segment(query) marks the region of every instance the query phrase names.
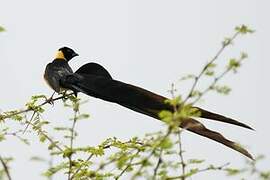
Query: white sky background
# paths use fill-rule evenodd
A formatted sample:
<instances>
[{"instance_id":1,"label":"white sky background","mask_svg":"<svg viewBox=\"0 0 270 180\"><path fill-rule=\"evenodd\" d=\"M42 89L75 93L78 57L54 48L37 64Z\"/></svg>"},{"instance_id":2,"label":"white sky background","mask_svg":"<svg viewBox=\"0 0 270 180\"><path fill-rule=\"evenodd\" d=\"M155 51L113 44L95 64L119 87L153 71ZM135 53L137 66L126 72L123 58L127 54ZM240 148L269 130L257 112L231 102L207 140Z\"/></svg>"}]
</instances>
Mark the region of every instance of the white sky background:
<instances>
[{"instance_id":1,"label":"white sky background","mask_svg":"<svg viewBox=\"0 0 270 180\"><path fill-rule=\"evenodd\" d=\"M241 0L205 1L193 0L186 1L138 0L134 1L116 0L81 1L51 0L44 1L28 0L21 1L9 0L0 0L0 24L6 28L7 32L0 34L0 79L1 83L0 104L1 111L21 108L28 101L31 95L42 94L50 95L52 92L43 81L43 72L47 63L53 60L56 50L62 46L69 46L75 49L80 55L71 61L71 66L75 69L87 62L92 61L97 62L105 66L115 79L137 85L165 96L169 96L167 91L170 87L170 83L177 81L182 75L190 73L198 73L203 64L214 55L220 47L223 37L232 35L235 25L246 24L255 29L257 33L237 39L234 46L227 49L219 60L224 61L231 57L237 57L242 50L248 52L249 58L236 76L232 75L226 77L223 82L228 84L234 89L228 97L218 96L213 94L206 96L207 101L202 106L214 111L239 119L255 128L255 132L219 123L203 122L212 129L218 130L228 137L244 145L254 154L264 154L269 157L259 166L270 169L269 127L268 110L270 97L269 92L269 38L270 22L269 1ZM83 107L82 111L91 113L91 119L80 123L77 128L80 133L77 145L95 145L106 138L115 136L124 139L159 130L163 126L160 122L116 105L79 94L85 99L89 99L89 103ZM43 179L38 175L46 167L29 161L30 155L42 155L47 156L46 146L37 142L34 137L26 134L34 144L29 147L22 144L14 138L10 138L8 142L0 144L0 154L4 156L15 156L15 161L12 165L11 173L14 179ZM243 164L245 158L240 154L209 140L190 133L185 133L183 140L187 158L207 159L208 164L223 164L230 161L232 166L239 166ZM43 117L56 124L71 123L65 120L72 115L60 105L46 106L47 112ZM222 179L226 179L222 173L214 173L196 176L192 179ZM189 88L181 86L180 90Z\"/></svg>"}]
</instances>

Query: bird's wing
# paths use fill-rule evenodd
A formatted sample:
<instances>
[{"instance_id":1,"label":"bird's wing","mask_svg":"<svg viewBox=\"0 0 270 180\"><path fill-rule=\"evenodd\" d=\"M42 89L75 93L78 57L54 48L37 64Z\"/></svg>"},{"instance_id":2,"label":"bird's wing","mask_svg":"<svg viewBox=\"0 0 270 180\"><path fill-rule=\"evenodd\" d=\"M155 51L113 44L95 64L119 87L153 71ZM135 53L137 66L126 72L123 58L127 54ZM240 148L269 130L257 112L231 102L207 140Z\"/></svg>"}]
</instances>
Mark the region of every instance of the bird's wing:
<instances>
[{"instance_id":1,"label":"bird's wing","mask_svg":"<svg viewBox=\"0 0 270 180\"><path fill-rule=\"evenodd\" d=\"M90 75L101 76L105 78L112 79L111 75L109 73L104 67L99 64L91 62L91 63L84 64L84 65L79 68L76 72L78 74L83 74Z\"/></svg>"},{"instance_id":2,"label":"bird's wing","mask_svg":"<svg viewBox=\"0 0 270 180\"><path fill-rule=\"evenodd\" d=\"M60 92L59 75L55 72L54 67L52 63L49 63L46 67L44 75L44 78L47 83L54 91L59 92Z\"/></svg>"}]
</instances>

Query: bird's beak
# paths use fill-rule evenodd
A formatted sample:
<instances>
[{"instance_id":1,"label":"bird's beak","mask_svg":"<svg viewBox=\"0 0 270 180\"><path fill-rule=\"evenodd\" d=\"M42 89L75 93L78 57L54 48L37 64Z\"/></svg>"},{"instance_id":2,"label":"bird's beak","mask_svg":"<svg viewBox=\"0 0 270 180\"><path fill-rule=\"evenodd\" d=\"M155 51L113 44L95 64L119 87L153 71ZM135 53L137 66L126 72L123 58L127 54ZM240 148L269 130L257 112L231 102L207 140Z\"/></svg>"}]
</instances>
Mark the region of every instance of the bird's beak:
<instances>
[{"instance_id":1,"label":"bird's beak","mask_svg":"<svg viewBox=\"0 0 270 180\"><path fill-rule=\"evenodd\" d=\"M76 53L73 53L72 56L75 57L80 55Z\"/></svg>"}]
</instances>

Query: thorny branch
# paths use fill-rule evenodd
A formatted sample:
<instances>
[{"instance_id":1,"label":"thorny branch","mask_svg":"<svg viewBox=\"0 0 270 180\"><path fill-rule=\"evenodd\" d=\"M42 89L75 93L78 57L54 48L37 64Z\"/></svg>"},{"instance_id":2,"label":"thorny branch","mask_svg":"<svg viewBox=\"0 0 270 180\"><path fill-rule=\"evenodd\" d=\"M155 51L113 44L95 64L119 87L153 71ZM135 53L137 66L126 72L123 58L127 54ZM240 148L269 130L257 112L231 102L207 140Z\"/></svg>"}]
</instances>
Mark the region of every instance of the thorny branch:
<instances>
[{"instance_id":1,"label":"thorny branch","mask_svg":"<svg viewBox=\"0 0 270 180\"><path fill-rule=\"evenodd\" d=\"M2 157L0 155L0 160L5 172L8 179L9 180L11 180L11 178L8 167L6 163Z\"/></svg>"},{"instance_id":2,"label":"thorny branch","mask_svg":"<svg viewBox=\"0 0 270 180\"><path fill-rule=\"evenodd\" d=\"M27 108L19 111L13 111L15 112L7 115L4 115L0 114L0 121L2 121L9 118L13 118L12 117L17 115L26 113L31 111L35 112L35 109L34 109L30 107ZM40 104L35 107L39 108L47 104L51 104L51 103L62 99L70 96L74 94L75 93L71 93L67 94L60 96L56 98L50 99L52 100L47 100Z\"/></svg>"},{"instance_id":3,"label":"thorny branch","mask_svg":"<svg viewBox=\"0 0 270 180\"><path fill-rule=\"evenodd\" d=\"M49 141L50 141L51 144L53 144L53 146L57 148L59 151L63 152L64 150L58 145L56 141L55 141L50 137L45 133L47 132L45 132L38 127L36 125L29 121L25 121L28 123L34 128L37 129L37 133L42 135Z\"/></svg>"}]
</instances>

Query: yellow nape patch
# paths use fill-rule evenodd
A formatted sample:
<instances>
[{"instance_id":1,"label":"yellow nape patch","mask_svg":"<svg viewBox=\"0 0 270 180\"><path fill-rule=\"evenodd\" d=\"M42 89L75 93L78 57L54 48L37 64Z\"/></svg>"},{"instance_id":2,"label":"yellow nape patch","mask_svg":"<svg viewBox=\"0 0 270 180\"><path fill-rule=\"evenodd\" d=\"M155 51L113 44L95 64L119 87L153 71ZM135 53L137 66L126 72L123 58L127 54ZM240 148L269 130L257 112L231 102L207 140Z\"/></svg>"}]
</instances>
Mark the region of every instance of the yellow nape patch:
<instances>
[{"instance_id":1,"label":"yellow nape patch","mask_svg":"<svg viewBox=\"0 0 270 180\"><path fill-rule=\"evenodd\" d=\"M65 59L64 55L62 51L58 51L56 55L55 59L61 59L65 60Z\"/></svg>"}]
</instances>

